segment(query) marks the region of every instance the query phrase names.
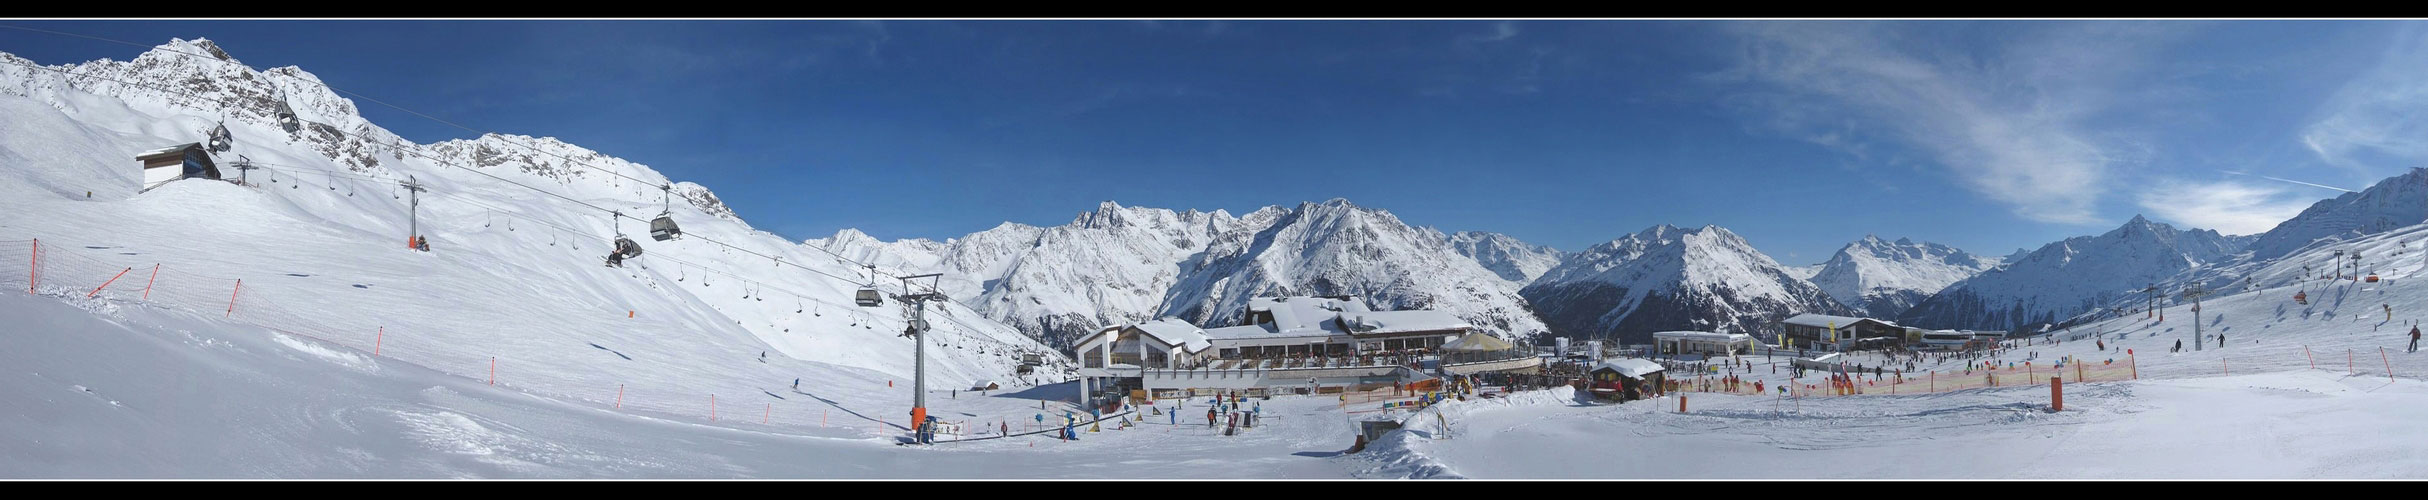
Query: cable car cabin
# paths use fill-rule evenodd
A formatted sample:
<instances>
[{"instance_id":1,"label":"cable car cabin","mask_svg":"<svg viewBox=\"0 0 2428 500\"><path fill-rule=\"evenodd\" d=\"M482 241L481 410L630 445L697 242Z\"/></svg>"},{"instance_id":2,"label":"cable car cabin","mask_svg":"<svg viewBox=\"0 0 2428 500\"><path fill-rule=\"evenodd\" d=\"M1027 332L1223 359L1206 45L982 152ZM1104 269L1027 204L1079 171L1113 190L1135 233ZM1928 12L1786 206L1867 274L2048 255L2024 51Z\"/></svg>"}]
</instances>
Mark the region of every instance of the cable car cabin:
<instances>
[{"instance_id":1,"label":"cable car cabin","mask_svg":"<svg viewBox=\"0 0 2428 500\"><path fill-rule=\"evenodd\" d=\"M2306 292L2297 292L2293 299L2298 303L2296 304L2306 305L2308 304L2306 294Z\"/></svg>"},{"instance_id":2,"label":"cable car cabin","mask_svg":"<svg viewBox=\"0 0 2428 500\"><path fill-rule=\"evenodd\" d=\"M2380 278L2376 275L2373 274L2366 276L2365 281L2371 283L2375 283L2380 281Z\"/></svg>"},{"instance_id":3,"label":"cable car cabin","mask_svg":"<svg viewBox=\"0 0 2428 500\"><path fill-rule=\"evenodd\" d=\"M135 158L143 164L143 171L141 191L148 191L168 182L186 178L220 179L221 175L205 149L199 142L180 145L141 153Z\"/></svg>"},{"instance_id":4,"label":"cable car cabin","mask_svg":"<svg viewBox=\"0 0 2428 500\"><path fill-rule=\"evenodd\" d=\"M232 149L232 136L229 130L222 124L216 126L209 134L209 151L214 152L225 152Z\"/></svg>"},{"instance_id":5,"label":"cable car cabin","mask_svg":"<svg viewBox=\"0 0 2428 500\"><path fill-rule=\"evenodd\" d=\"M673 239L682 235L681 231L670 215L662 215L651 221L651 234L654 239L660 241L665 241Z\"/></svg>"},{"instance_id":6,"label":"cable car cabin","mask_svg":"<svg viewBox=\"0 0 2428 500\"><path fill-rule=\"evenodd\" d=\"M277 120L282 128L289 133L294 133L300 129L300 122L296 115L285 101L281 100L277 112Z\"/></svg>"},{"instance_id":7,"label":"cable car cabin","mask_svg":"<svg viewBox=\"0 0 2428 500\"><path fill-rule=\"evenodd\" d=\"M882 300L881 296L877 290L873 288L860 288L855 295L855 301L857 305L865 307L874 307L882 304Z\"/></svg>"}]
</instances>

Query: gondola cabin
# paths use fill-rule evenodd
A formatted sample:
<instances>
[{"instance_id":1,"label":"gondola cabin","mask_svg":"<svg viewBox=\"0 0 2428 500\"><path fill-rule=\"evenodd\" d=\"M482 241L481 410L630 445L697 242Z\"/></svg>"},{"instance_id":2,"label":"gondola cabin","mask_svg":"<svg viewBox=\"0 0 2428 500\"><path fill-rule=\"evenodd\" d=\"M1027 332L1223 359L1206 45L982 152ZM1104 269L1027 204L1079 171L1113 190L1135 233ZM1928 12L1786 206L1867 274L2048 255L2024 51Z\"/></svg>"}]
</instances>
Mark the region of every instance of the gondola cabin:
<instances>
[{"instance_id":1,"label":"gondola cabin","mask_svg":"<svg viewBox=\"0 0 2428 500\"><path fill-rule=\"evenodd\" d=\"M651 236L658 241L665 241L680 237L682 233L680 228L669 215L662 215L651 220Z\"/></svg>"},{"instance_id":2,"label":"gondola cabin","mask_svg":"<svg viewBox=\"0 0 2428 500\"><path fill-rule=\"evenodd\" d=\"M169 182L186 178L203 178L216 180L222 177L205 148L199 143L188 143L181 145L141 153L135 158L143 164L142 191L147 191Z\"/></svg>"}]
</instances>

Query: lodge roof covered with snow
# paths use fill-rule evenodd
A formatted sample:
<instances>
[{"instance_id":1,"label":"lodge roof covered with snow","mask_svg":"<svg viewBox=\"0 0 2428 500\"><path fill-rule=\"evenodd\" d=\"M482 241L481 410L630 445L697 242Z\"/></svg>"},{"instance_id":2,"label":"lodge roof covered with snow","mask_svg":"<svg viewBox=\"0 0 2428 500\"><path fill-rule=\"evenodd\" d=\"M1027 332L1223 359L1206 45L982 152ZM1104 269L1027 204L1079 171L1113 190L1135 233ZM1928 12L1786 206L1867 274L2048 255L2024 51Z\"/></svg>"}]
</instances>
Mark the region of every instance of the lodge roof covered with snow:
<instances>
[{"instance_id":1,"label":"lodge roof covered with snow","mask_svg":"<svg viewBox=\"0 0 2428 500\"><path fill-rule=\"evenodd\" d=\"M1178 346L1188 352L1200 352L1210 347L1210 340L1205 330L1182 320L1171 318L1163 318L1138 324L1133 327L1168 345Z\"/></svg>"},{"instance_id":2,"label":"lodge roof covered with snow","mask_svg":"<svg viewBox=\"0 0 2428 500\"><path fill-rule=\"evenodd\" d=\"M200 147L200 143L187 143L179 145L147 151L137 154L136 158L140 160L148 158L180 154L187 149Z\"/></svg>"},{"instance_id":3,"label":"lodge roof covered with snow","mask_svg":"<svg viewBox=\"0 0 2428 500\"><path fill-rule=\"evenodd\" d=\"M1473 325L1446 311L1425 310L1375 311L1351 297L1261 297L1250 300L1247 307L1248 317L1257 317L1259 312L1269 314L1272 321L1202 330L1210 339L1244 339L1310 337L1361 334L1382 334L1437 331L1465 331L1474 329Z\"/></svg>"},{"instance_id":4,"label":"lodge roof covered with snow","mask_svg":"<svg viewBox=\"0 0 2428 500\"><path fill-rule=\"evenodd\" d=\"M1867 321L1893 327L1899 326L1892 322L1869 318L1865 318L1808 313L1804 313L1779 321L1784 324L1824 328L1829 328L1832 323L1841 326L1849 326L1858 322Z\"/></svg>"},{"instance_id":5,"label":"lodge roof covered with snow","mask_svg":"<svg viewBox=\"0 0 2428 500\"><path fill-rule=\"evenodd\" d=\"M1721 342L1752 341L1752 335L1741 333L1726 333L1691 331L1664 331L1654 333L1653 338L1660 339L1699 340Z\"/></svg>"},{"instance_id":6,"label":"lodge roof covered with snow","mask_svg":"<svg viewBox=\"0 0 2428 500\"><path fill-rule=\"evenodd\" d=\"M1659 364L1641 358L1619 358L1604 361L1596 365L1595 370L1611 370L1631 378L1641 378L1648 374L1661 372L1665 369Z\"/></svg>"}]
</instances>

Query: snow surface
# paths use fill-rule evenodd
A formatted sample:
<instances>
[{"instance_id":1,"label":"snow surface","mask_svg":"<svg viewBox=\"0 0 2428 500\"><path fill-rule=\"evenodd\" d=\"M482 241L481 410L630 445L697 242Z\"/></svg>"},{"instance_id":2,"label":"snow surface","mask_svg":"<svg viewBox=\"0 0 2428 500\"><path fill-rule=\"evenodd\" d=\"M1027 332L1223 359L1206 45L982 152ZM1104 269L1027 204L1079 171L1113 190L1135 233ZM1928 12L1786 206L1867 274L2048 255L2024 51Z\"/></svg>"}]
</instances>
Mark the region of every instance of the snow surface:
<instances>
[{"instance_id":1,"label":"snow surface","mask_svg":"<svg viewBox=\"0 0 2428 500\"><path fill-rule=\"evenodd\" d=\"M1901 238L1891 243L1867 234L1863 239L1848 244L1805 278L1842 303L1862 311L1866 316L1893 319L1915 304L1953 283L1999 265L1999 259L1977 257L1949 246Z\"/></svg>"},{"instance_id":2,"label":"snow surface","mask_svg":"<svg viewBox=\"0 0 2428 500\"><path fill-rule=\"evenodd\" d=\"M1565 254L1557 249L1529 244L1504 234L1474 231L1465 231L1448 235L1450 245L1459 253L1474 259L1503 279L1522 286L1559 264Z\"/></svg>"},{"instance_id":3,"label":"snow surface","mask_svg":"<svg viewBox=\"0 0 2428 500\"><path fill-rule=\"evenodd\" d=\"M692 239L655 243L626 269L598 265L614 223L592 211L428 159L441 157L565 196L645 215L668 207L687 231L842 276L865 272L819 251L865 248L865 234L797 244L751 228L703 187L677 182L672 204L651 186L568 164L571 157L655 184L667 180L654 170L551 139L500 135L423 146L398 141L296 67L260 71L150 52L127 63L105 61L63 68L203 93L202 98L0 64L0 214L0 332L0 477L703 477L1180 478L1463 477L2428 477L2423 433L2411 432L2428 408L2420 377L2428 357L2395 349L2369 367L2368 352L2391 346L2428 305L2422 225L2307 243L2281 259L2204 269L2223 292L2204 301L2204 329L2233 341L2198 352L2160 353L2188 330L2182 308L2166 323L2134 316L2087 319L2049 336L2073 341L2008 349L1998 360L2114 357L2113 348L2133 348L2143 381L2083 383L2062 413L2039 412L2044 387L1803 400L1784 412L1777 398L1697 394L1684 415L1666 398L1612 406L1581 403L1565 388L1447 404L1415 414L1321 396L1259 400L1269 418L1236 437L1205 429L1202 400L1128 430L1112 423L1071 443L1037 435L919 447L894 446L908 403L909 341L899 338L901 311L842 306L857 283L818 276ZM1366 293L1384 310L1446 303L1468 321L1521 331L1526 301L1497 291L1506 281L1448 247L1440 233L1336 200L1239 216L1105 208L1074 223L1073 236L1108 227L1147 227L1134 235L1205 235L1188 241L1114 238L1140 247L1091 246L1081 237L1022 239L1023 225L945 243L903 241L876 263L889 274L949 265L1003 270L985 279L946 283L948 293L981 290L1085 312L1088 303L1233 316L1254 292ZM946 305L931 354L931 411L973 430L1067 412L1075 384L1010 376L1017 349L1044 348L981 311ZM1697 308L1753 315L1738 295L1829 300L1724 230L1655 229L1629 249L1670 252L1634 265L1612 243L1561 266L1578 276L1699 290ZM236 138L236 152L282 170L254 171L254 186L186 179L138 196L135 152L190 141L224 118ZM436 252L403 250L405 201L376 198L387 182L354 182L354 175L389 180L411 175L431 185L419 219ZM2381 282L2321 281L2308 269L2336 250L2364 250ZM1343 456L1359 419L1404 417L1411 427ZM282 94L311 125L290 136L267 118ZM1169 261L1172 297L1106 299L1154 286ZM41 286L24 273L33 237L44 241ZM2203 262L2240 243L2224 239L2177 255ZM1110 268L1133 289L1097 288L1086 273ZM988 379L1019 386L977 396L950 389ZM206 41L175 41L163 48L224 55ZM133 286L144 263L161 267L148 290ZM1749 378L1782 382L1765 356ZM1035 251L1039 268L1003 255ZM2310 305L2291 304L2289 288L2309 292ZM1156 252L1203 247L1166 262Z\"/></svg>"},{"instance_id":4,"label":"snow surface","mask_svg":"<svg viewBox=\"0 0 2428 500\"><path fill-rule=\"evenodd\" d=\"M2181 230L2137 216L2120 227L2097 236L2082 236L2051 243L2025 257L1954 283L1917 304L1896 319L1899 324L1917 327L2019 331L2058 322L2141 295L2137 291L2191 270L2231 259L2240 249L2238 241L2209 230Z\"/></svg>"},{"instance_id":5,"label":"snow surface","mask_svg":"<svg viewBox=\"0 0 2428 500\"><path fill-rule=\"evenodd\" d=\"M1289 295L1357 295L1376 309L1439 309L1496 336L1526 335L1546 330L1517 291L1522 285L1486 268L1498 253L1466 254L1484 247L1500 248L1521 267L1539 265L1549 250L1497 235L1446 236L1434 229L1407 225L1391 213L1335 199L1291 207L1271 206L1235 218L1226 211L1202 212L1123 206L1110 200L1062 225L1046 228L1009 223L940 244L918 240L883 242L851 230L805 243L853 256L946 274L958 282L945 288L972 298L987 316L1059 345L1106 327L1172 316L1212 329L1237 324L1250 298Z\"/></svg>"},{"instance_id":6,"label":"snow surface","mask_svg":"<svg viewBox=\"0 0 2428 500\"><path fill-rule=\"evenodd\" d=\"M1737 332L1777 332L1774 321L1799 313L1852 314L1851 310L1806 281L1789 275L1782 267L1734 233L1714 225L1688 231L1670 225L1659 225L1573 254L1521 291L1558 334L1574 337L1618 337L1626 343L1648 343L1651 331L1666 330L1714 331L1724 327Z\"/></svg>"}]
</instances>

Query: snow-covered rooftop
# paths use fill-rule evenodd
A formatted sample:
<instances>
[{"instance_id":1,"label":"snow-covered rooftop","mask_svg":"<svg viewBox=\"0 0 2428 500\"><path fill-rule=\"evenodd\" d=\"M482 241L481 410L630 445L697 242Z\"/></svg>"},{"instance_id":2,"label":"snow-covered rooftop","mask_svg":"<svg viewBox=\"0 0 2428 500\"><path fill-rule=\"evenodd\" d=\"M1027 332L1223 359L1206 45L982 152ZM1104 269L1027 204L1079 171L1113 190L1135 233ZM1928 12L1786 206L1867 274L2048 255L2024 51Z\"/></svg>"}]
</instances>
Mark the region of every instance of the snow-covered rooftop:
<instances>
[{"instance_id":1,"label":"snow-covered rooftop","mask_svg":"<svg viewBox=\"0 0 2428 500\"><path fill-rule=\"evenodd\" d=\"M1270 313L1272 322L1202 330L1206 336L1215 339L1233 339L1311 337L1356 334L1371 334L1474 329L1471 324L1446 311L1427 310L1373 311L1355 299L1299 296L1295 297L1262 297L1251 299L1248 304L1249 313Z\"/></svg>"},{"instance_id":2,"label":"snow-covered rooftop","mask_svg":"<svg viewBox=\"0 0 2428 500\"><path fill-rule=\"evenodd\" d=\"M1660 365L1651 361L1637 358L1619 358L1604 361L1596 365L1596 369L1609 369L1631 378L1641 378L1648 374L1661 372L1665 369Z\"/></svg>"},{"instance_id":3,"label":"snow-covered rooftop","mask_svg":"<svg viewBox=\"0 0 2428 500\"><path fill-rule=\"evenodd\" d=\"M1273 325L1280 331L1303 330L1317 330L1338 331L1337 326L1327 327L1327 323L1345 313L1365 313L1370 311L1361 301L1318 297L1260 297L1249 300L1248 310L1252 312L1270 312L1273 318Z\"/></svg>"},{"instance_id":4,"label":"snow-covered rooftop","mask_svg":"<svg viewBox=\"0 0 2428 500\"><path fill-rule=\"evenodd\" d=\"M1232 340L1303 337L1319 338L1341 333L1336 330L1299 329L1295 330L1275 331L1264 325L1242 325L1237 326L1207 329L1203 330L1210 340Z\"/></svg>"},{"instance_id":5,"label":"snow-covered rooftop","mask_svg":"<svg viewBox=\"0 0 2428 500\"><path fill-rule=\"evenodd\" d=\"M1483 332L1472 332L1465 336L1440 346L1441 350L1456 351L1500 351L1515 348L1513 344Z\"/></svg>"},{"instance_id":6,"label":"snow-covered rooftop","mask_svg":"<svg viewBox=\"0 0 2428 500\"><path fill-rule=\"evenodd\" d=\"M1172 318L1163 318L1134 325L1134 327L1168 345L1180 346L1184 350L1190 352L1201 352L1211 346L1209 339L1205 331L1185 321Z\"/></svg>"},{"instance_id":7,"label":"snow-covered rooftop","mask_svg":"<svg viewBox=\"0 0 2428 500\"><path fill-rule=\"evenodd\" d=\"M1341 312L1340 317L1356 333L1395 333L1399 332L1473 329L1472 325L1445 311L1425 310L1407 310L1403 311L1379 311L1356 313Z\"/></svg>"},{"instance_id":8,"label":"snow-covered rooftop","mask_svg":"<svg viewBox=\"0 0 2428 500\"><path fill-rule=\"evenodd\" d=\"M1751 335L1742 333L1725 333L1690 331L1664 331L1654 333L1653 337L1657 339L1720 341L1732 342L1739 341L1752 341Z\"/></svg>"},{"instance_id":9,"label":"snow-covered rooftop","mask_svg":"<svg viewBox=\"0 0 2428 500\"><path fill-rule=\"evenodd\" d=\"M1804 313L1779 321L1785 324L1825 328L1829 328L1832 323L1840 327L1850 326L1858 321L1869 321L1895 327L1895 323L1876 319L1808 313Z\"/></svg>"},{"instance_id":10,"label":"snow-covered rooftop","mask_svg":"<svg viewBox=\"0 0 2428 500\"><path fill-rule=\"evenodd\" d=\"M198 147L200 143L188 143L179 145L142 152L137 155L138 159L149 157L165 155L177 153L189 148Z\"/></svg>"}]
</instances>

